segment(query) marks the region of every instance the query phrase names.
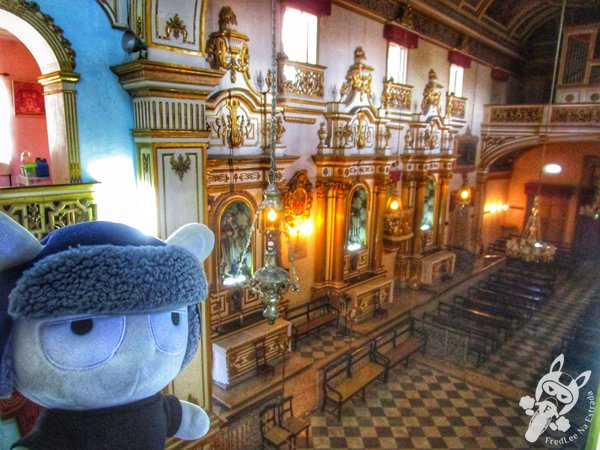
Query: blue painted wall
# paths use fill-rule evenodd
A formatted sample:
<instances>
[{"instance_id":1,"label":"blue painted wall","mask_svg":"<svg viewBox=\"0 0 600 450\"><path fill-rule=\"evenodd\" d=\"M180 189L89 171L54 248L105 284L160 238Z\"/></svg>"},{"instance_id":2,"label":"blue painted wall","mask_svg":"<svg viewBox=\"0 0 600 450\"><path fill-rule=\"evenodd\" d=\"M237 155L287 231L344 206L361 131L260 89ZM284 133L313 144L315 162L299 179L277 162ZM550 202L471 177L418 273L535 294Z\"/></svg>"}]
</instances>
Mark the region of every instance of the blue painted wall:
<instances>
[{"instance_id":1,"label":"blue painted wall","mask_svg":"<svg viewBox=\"0 0 600 450\"><path fill-rule=\"evenodd\" d=\"M122 196L134 195L135 175L134 162L135 152L131 130L134 126L131 97L121 86L116 75L111 71L109 67L127 62L130 57L122 51L120 42L123 32L112 28L107 16L95 0L76 2L65 0L38 0L41 10L52 17L57 25L62 28L76 54L76 62L75 71L80 74L80 80L77 84L77 100L79 139L83 177L84 181L98 180L101 184L98 188L99 218L132 222L131 213L125 208L134 198L117 205L111 200L116 192L120 192Z\"/></svg>"}]
</instances>

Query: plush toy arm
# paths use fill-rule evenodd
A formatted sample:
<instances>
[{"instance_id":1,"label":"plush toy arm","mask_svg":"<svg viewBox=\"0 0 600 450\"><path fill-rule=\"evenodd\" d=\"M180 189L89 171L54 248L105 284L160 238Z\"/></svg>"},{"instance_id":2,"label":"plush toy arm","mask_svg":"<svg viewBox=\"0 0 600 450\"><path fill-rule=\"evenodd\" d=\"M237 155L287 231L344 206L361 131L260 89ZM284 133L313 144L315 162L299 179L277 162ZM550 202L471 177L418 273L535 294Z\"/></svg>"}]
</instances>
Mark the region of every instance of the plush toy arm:
<instances>
[{"instance_id":1,"label":"plush toy arm","mask_svg":"<svg viewBox=\"0 0 600 450\"><path fill-rule=\"evenodd\" d=\"M210 419L203 409L196 405L182 400L180 400L182 408L182 417L181 424L178 430L175 434L176 437L186 440L193 440L201 437L208 433L210 424Z\"/></svg>"}]
</instances>

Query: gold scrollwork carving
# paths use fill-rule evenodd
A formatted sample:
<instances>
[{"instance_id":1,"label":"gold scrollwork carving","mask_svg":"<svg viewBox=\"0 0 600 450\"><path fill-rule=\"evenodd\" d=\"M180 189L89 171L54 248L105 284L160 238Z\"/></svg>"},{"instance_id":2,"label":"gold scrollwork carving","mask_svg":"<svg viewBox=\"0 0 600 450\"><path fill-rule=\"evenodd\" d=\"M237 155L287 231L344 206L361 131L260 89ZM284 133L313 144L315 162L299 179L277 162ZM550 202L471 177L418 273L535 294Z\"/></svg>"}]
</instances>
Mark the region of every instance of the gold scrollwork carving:
<instances>
[{"instance_id":1,"label":"gold scrollwork carving","mask_svg":"<svg viewBox=\"0 0 600 450\"><path fill-rule=\"evenodd\" d=\"M409 110L412 102L412 86L405 85L394 83L391 81L385 81L381 97L381 101L383 108L395 108Z\"/></svg>"},{"instance_id":2,"label":"gold scrollwork carving","mask_svg":"<svg viewBox=\"0 0 600 450\"><path fill-rule=\"evenodd\" d=\"M451 117L460 118L465 119L466 100L465 98L453 96L454 95L448 95L446 105L446 114Z\"/></svg>"},{"instance_id":3,"label":"gold scrollwork carving","mask_svg":"<svg viewBox=\"0 0 600 450\"><path fill-rule=\"evenodd\" d=\"M177 12L175 15L167 20L165 26L165 30L166 39L170 40L170 36L172 32L175 39L179 39L181 34L183 42L192 43L187 41L188 33L186 24L183 21L179 16Z\"/></svg>"},{"instance_id":4,"label":"gold scrollwork carving","mask_svg":"<svg viewBox=\"0 0 600 450\"><path fill-rule=\"evenodd\" d=\"M191 160L189 154L184 158L183 154L179 154L177 158L173 155L171 155L170 160L171 169L177 174L178 178L182 181L185 174L190 170L191 166Z\"/></svg>"},{"instance_id":5,"label":"gold scrollwork carving","mask_svg":"<svg viewBox=\"0 0 600 450\"><path fill-rule=\"evenodd\" d=\"M358 114L358 119L355 125L354 132L355 140L357 148L361 149L365 147L367 143L370 139L371 135L370 129L365 117L365 113L361 111Z\"/></svg>"},{"instance_id":6,"label":"gold scrollwork carving","mask_svg":"<svg viewBox=\"0 0 600 450\"><path fill-rule=\"evenodd\" d=\"M281 139L286 130L283 124L283 117L279 115L275 117L274 125L275 127L274 133L275 131L275 144L281 144ZM263 131L265 146L268 146L271 126L271 120L267 119L264 123Z\"/></svg>"},{"instance_id":7,"label":"gold scrollwork carving","mask_svg":"<svg viewBox=\"0 0 600 450\"><path fill-rule=\"evenodd\" d=\"M594 106L588 106L590 107L564 108L553 108L551 116L551 122L565 122L572 123L577 122L582 123L591 122L600 122L600 107Z\"/></svg>"},{"instance_id":8,"label":"gold scrollwork carving","mask_svg":"<svg viewBox=\"0 0 600 450\"><path fill-rule=\"evenodd\" d=\"M246 43L249 39L246 35L235 30L232 26L237 26L237 19L230 7L223 7L219 14L219 32L212 33L207 44L207 61L212 69L222 71L230 71L231 82L235 83L237 79L237 73L241 73L248 79L250 79L249 65L249 49Z\"/></svg>"},{"instance_id":9,"label":"gold scrollwork carving","mask_svg":"<svg viewBox=\"0 0 600 450\"><path fill-rule=\"evenodd\" d=\"M284 210L284 216L288 226L295 228L310 217L313 199L313 187L308 177L306 170L297 171L287 184L287 187L282 194L282 198Z\"/></svg>"},{"instance_id":10,"label":"gold scrollwork carving","mask_svg":"<svg viewBox=\"0 0 600 450\"><path fill-rule=\"evenodd\" d=\"M69 198L37 201L26 198L21 201L12 201L8 203L0 205L0 209L31 232L37 239L41 239L54 230L68 225L85 221L89 221L96 220L96 204L92 197L91 192L74 194L74 196L70 194Z\"/></svg>"},{"instance_id":11,"label":"gold scrollwork carving","mask_svg":"<svg viewBox=\"0 0 600 450\"><path fill-rule=\"evenodd\" d=\"M287 93L309 97L323 98L324 94L324 71L320 68L311 68L304 65L289 61L286 59L280 61L279 69L280 79L278 87L280 93ZM291 74L293 70L293 79L286 78L286 73Z\"/></svg>"},{"instance_id":12,"label":"gold scrollwork carving","mask_svg":"<svg viewBox=\"0 0 600 450\"><path fill-rule=\"evenodd\" d=\"M424 89L421 107L422 113L427 116L431 111L436 115L440 115L440 102L443 85L438 80L437 75L434 69L430 69L428 76L429 80Z\"/></svg>"},{"instance_id":13,"label":"gold scrollwork carving","mask_svg":"<svg viewBox=\"0 0 600 450\"><path fill-rule=\"evenodd\" d=\"M226 108L229 113L224 113L217 117L212 125L212 127L218 137L223 138L223 144L227 145L233 148L239 147L243 145L245 140L250 134L252 129L252 125L247 117L243 115L238 115L238 109L240 106L239 100L234 98L229 98L226 103Z\"/></svg>"},{"instance_id":14,"label":"gold scrollwork carving","mask_svg":"<svg viewBox=\"0 0 600 450\"><path fill-rule=\"evenodd\" d=\"M354 63L347 72L345 81L342 85L340 90L341 96L346 96L354 92L360 94L360 100L362 101L365 95L369 98L371 97L371 87L372 75L369 73L363 73L365 70L369 72L374 69L362 62L367 59L364 50L359 45L354 52Z\"/></svg>"},{"instance_id":15,"label":"gold scrollwork carving","mask_svg":"<svg viewBox=\"0 0 600 450\"><path fill-rule=\"evenodd\" d=\"M523 107L493 108L491 115L491 122L541 122L543 111L543 107L534 106L536 107Z\"/></svg>"}]
</instances>

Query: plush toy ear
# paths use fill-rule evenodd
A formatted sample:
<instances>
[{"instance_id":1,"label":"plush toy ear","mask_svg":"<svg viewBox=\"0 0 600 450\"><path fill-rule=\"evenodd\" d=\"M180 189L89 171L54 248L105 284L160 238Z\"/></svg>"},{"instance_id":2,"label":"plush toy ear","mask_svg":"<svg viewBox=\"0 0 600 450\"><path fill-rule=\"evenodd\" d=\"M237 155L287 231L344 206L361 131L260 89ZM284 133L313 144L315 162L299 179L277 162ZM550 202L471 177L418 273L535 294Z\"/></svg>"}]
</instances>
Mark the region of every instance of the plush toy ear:
<instances>
[{"instance_id":1,"label":"plush toy ear","mask_svg":"<svg viewBox=\"0 0 600 450\"><path fill-rule=\"evenodd\" d=\"M30 261L42 250L42 246L38 240L27 230L14 220L4 213L0 212L0 272L10 268L15 267Z\"/></svg>"},{"instance_id":2,"label":"plush toy ear","mask_svg":"<svg viewBox=\"0 0 600 450\"><path fill-rule=\"evenodd\" d=\"M199 262L203 262L211 252L214 246L215 237L213 233L206 225L197 223L191 223L181 227L171 234L165 241L168 245L172 245L184 248L191 252L197 258Z\"/></svg>"}]
</instances>

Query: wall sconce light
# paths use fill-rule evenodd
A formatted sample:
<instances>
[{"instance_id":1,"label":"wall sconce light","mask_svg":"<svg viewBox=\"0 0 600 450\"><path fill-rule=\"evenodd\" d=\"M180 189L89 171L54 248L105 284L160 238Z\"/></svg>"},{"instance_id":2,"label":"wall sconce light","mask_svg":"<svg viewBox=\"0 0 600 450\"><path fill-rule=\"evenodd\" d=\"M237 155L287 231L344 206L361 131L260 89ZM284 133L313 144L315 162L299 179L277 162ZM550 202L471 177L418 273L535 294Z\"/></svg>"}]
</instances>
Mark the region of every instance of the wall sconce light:
<instances>
[{"instance_id":1,"label":"wall sconce light","mask_svg":"<svg viewBox=\"0 0 600 450\"><path fill-rule=\"evenodd\" d=\"M137 35L131 30L126 30L123 35L121 40L121 44L122 48L126 53L131 54L135 52L139 52L140 59L145 59L147 56L147 51L148 47L146 43Z\"/></svg>"},{"instance_id":2,"label":"wall sconce light","mask_svg":"<svg viewBox=\"0 0 600 450\"><path fill-rule=\"evenodd\" d=\"M472 195L471 188L466 186L463 186L457 193L457 198L459 203L463 205L467 205L470 204Z\"/></svg>"}]
</instances>

